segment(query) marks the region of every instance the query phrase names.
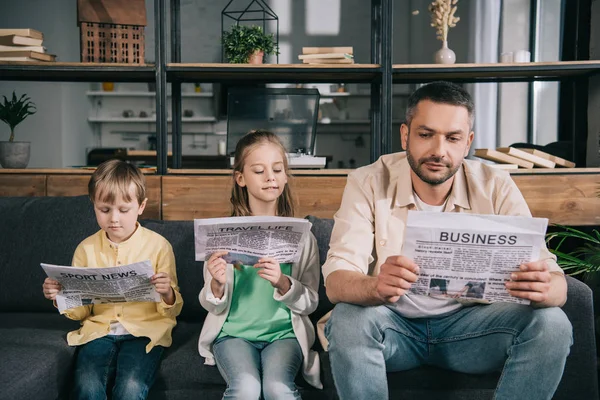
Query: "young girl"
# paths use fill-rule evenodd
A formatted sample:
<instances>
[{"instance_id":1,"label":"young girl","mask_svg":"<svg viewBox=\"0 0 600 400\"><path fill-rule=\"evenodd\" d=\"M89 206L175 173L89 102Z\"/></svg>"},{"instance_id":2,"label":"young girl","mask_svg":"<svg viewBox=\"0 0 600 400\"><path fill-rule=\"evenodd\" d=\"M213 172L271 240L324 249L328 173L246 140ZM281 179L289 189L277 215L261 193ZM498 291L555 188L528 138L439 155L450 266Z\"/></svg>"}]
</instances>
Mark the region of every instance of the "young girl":
<instances>
[{"instance_id":1,"label":"young girl","mask_svg":"<svg viewBox=\"0 0 600 400\"><path fill-rule=\"evenodd\" d=\"M199 295L200 304L209 312L200 335L199 352L206 360L205 364L212 365L216 363L227 384L223 399L258 399L262 396L266 399L301 399L294 382L300 366L306 382L321 389L319 355L310 349L315 339L314 328L307 316L317 308L320 267L316 239L310 233L303 248L299 262L294 264L279 264L274 258L264 257L256 264L235 269L222 258L227 252L215 252L205 264L204 273L205 284ZM288 167L285 149L277 137L271 132L259 130L250 132L239 141L235 151L232 196L232 216L294 216L294 204L288 185Z\"/></svg>"}]
</instances>

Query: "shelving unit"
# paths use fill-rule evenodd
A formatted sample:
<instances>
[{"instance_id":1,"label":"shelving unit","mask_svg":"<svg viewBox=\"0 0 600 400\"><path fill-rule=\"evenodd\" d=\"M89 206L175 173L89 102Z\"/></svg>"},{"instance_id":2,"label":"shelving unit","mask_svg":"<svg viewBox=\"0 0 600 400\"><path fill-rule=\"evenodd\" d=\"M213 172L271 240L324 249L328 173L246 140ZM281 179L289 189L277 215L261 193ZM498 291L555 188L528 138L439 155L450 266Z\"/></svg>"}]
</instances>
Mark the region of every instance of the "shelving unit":
<instances>
[{"instance_id":1,"label":"shelving unit","mask_svg":"<svg viewBox=\"0 0 600 400\"><path fill-rule=\"evenodd\" d=\"M152 117L89 117L87 122L98 123L156 123L156 119ZM214 117L183 117L182 120L184 122L194 122L198 123L205 122L215 122L218 120ZM169 117L166 121L170 122L173 120Z\"/></svg>"},{"instance_id":2,"label":"shelving unit","mask_svg":"<svg viewBox=\"0 0 600 400\"><path fill-rule=\"evenodd\" d=\"M89 97L156 97L156 92L141 91L87 91L86 94ZM211 97L215 95L211 92L185 92L181 94L181 98ZM170 97L173 95L169 94L166 96Z\"/></svg>"},{"instance_id":3,"label":"shelving unit","mask_svg":"<svg viewBox=\"0 0 600 400\"><path fill-rule=\"evenodd\" d=\"M369 96L370 100L371 119L331 121L329 125L370 124L371 140L371 159L375 160L382 154L392 152L392 123L392 105L394 84L421 83L442 79L458 82L509 82L560 81L575 94L568 110L573 116L569 131L578 136L574 142L585 143L588 135L586 122L587 108L587 78L600 75L600 61L569 61L549 63L425 65L401 65L392 63L392 14L393 0L371 0L371 63L334 66L297 64L253 65L203 63L193 64L181 63L180 0L154 0L155 64L140 65L114 64L6 62L0 64L0 80L67 82L155 82L156 92L87 92L90 97L112 96L155 97L156 118L91 119L91 122L124 122L155 123L158 135L157 146L157 174L167 174L168 113L166 100L171 97L171 115L178 116L172 120L173 172L181 167L182 151L181 147L182 123L195 118L181 118L181 99L185 97L210 97L213 93L186 93L181 91L181 84L186 82L219 83L365 83L371 86L370 93L329 93L321 97ZM574 47L586 44L585 38L576 35ZM167 15L170 16L170 36L167 35ZM170 57L167 57L167 37L170 37ZM582 29L577 15L576 29ZM167 93L167 83L171 83L171 94ZM581 57L577 51L573 57Z\"/></svg>"}]
</instances>

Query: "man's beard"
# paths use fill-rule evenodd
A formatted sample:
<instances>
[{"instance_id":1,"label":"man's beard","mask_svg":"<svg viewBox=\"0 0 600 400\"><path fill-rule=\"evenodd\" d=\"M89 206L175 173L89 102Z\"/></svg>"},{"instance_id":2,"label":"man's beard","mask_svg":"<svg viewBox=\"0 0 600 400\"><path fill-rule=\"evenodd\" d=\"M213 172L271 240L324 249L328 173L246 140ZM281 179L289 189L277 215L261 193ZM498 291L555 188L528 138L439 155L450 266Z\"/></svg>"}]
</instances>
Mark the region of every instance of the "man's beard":
<instances>
[{"instance_id":1,"label":"man's beard","mask_svg":"<svg viewBox=\"0 0 600 400\"><path fill-rule=\"evenodd\" d=\"M454 176L460 167L461 163L455 166L439 157L434 156L426 158L422 158L417 161L413 158L410 152L407 141L407 148L406 150L408 163L415 174L424 182L430 185L438 185L442 184ZM423 164L428 162L431 162L443 165L448 168L446 173L439 177L432 178L428 177L423 169Z\"/></svg>"}]
</instances>

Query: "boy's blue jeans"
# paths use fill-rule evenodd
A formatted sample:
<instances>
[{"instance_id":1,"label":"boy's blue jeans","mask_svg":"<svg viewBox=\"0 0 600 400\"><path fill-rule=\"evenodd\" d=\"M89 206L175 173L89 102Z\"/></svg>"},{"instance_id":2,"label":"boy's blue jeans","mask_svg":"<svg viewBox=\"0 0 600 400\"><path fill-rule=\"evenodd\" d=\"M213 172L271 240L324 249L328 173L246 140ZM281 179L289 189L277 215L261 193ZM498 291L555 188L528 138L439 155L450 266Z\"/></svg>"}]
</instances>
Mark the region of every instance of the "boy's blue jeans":
<instances>
[{"instance_id":1,"label":"boy's blue jeans","mask_svg":"<svg viewBox=\"0 0 600 400\"><path fill-rule=\"evenodd\" d=\"M339 303L334 308L331 318L326 324L325 332L329 342L329 351L333 377L340 399L388 399L388 388L386 372L408 370L425 364L466 373L486 373L494 371L502 371L494 396L496 400L539 399L551 399L560 381L572 341L572 327L564 312L557 307L535 309L529 306L510 303L498 303L465 307L450 315L438 318L407 319L385 306L368 307Z\"/></svg>"},{"instance_id":2,"label":"boy's blue jeans","mask_svg":"<svg viewBox=\"0 0 600 400\"><path fill-rule=\"evenodd\" d=\"M258 400L261 396L261 388L264 400L274 400L301 399L295 384L295 378L302 364L303 358L301 348L296 338L281 339L270 342L256 342L228 336L216 340L213 346L213 353L220 372L228 385L222 399L251 400Z\"/></svg>"},{"instance_id":3,"label":"boy's blue jeans","mask_svg":"<svg viewBox=\"0 0 600 400\"><path fill-rule=\"evenodd\" d=\"M114 379L114 385L112 389L112 400L118 400L145 399L154 380L164 348L160 346L153 347L149 354L145 349L150 339L142 337L138 338L132 335L109 335L97 339L80 346L77 350L74 383L72 394L73 399L83 399L94 400L107 398L107 384Z\"/></svg>"}]
</instances>

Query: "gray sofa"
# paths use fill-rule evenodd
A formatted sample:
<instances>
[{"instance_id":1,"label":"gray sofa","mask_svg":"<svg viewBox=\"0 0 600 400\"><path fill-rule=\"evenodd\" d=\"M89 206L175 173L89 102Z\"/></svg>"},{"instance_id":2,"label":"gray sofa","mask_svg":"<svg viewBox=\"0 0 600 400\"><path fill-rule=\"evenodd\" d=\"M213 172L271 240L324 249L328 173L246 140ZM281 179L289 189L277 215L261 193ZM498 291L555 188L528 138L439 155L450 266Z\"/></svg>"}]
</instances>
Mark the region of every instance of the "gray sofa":
<instances>
[{"instance_id":1,"label":"gray sofa","mask_svg":"<svg viewBox=\"0 0 600 400\"><path fill-rule=\"evenodd\" d=\"M41 286L45 276L38 263L43 262L69 265L77 243L98 230L89 200L85 196L75 197L0 197L0 219L2 226L0 237L0 267L2 283L0 296L0 399L54 399L67 397L75 349L68 346L65 340L66 332L76 328L78 323L62 317L42 295ZM199 304L197 296L202 284L202 264L194 260L193 221L146 221L142 224L166 237L174 248L181 291L185 303L173 335L173 344L166 353L149 399L220 399L225 387L223 380L215 367L204 366L197 350L197 339L206 313ZM569 299L564 309L574 326L575 340L556 399L597 399L598 394L591 290L581 282L569 278ZM389 375L391 398L412 399L490 399L499 375L467 375L431 368L423 368ZM297 378L304 399L332 399L336 397L326 353L322 353L322 379L326 389L316 390ZM321 259L325 259L333 220L309 218L313 223L313 231L318 240ZM311 317L315 321L332 307L321 284L319 308Z\"/></svg>"}]
</instances>

